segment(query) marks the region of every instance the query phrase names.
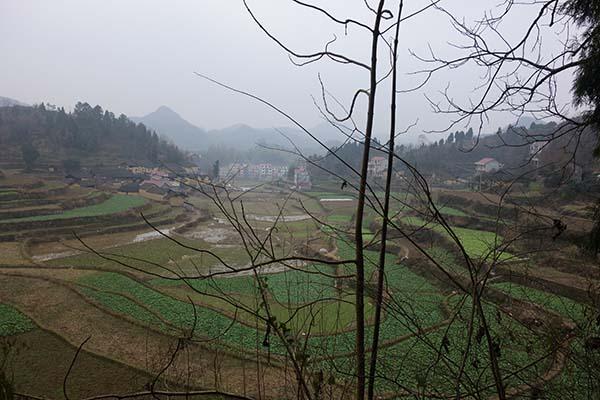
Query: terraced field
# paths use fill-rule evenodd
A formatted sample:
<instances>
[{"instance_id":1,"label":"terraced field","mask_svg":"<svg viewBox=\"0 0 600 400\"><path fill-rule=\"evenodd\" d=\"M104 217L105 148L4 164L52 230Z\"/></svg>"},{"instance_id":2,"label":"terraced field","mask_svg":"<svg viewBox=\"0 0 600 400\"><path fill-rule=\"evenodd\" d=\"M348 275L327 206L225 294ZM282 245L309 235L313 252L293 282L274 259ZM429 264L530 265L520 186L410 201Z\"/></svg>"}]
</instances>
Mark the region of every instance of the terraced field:
<instances>
[{"instance_id":1,"label":"terraced field","mask_svg":"<svg viewBox=\"0 0 600 400\"><path fill-rule=\"evenodd\" d=\"M504 244L504 238L500 235L493 232L459 227L453 227L452 229L460 241L466 252L473 258L484 258L490 261L496 259L504 261L516 258L511 253L503 249ZM411 216L402 218L402 222L414 227L430 229L445 236L451 238L443 227L437 224L428 222L420 218Z\"/></svg>"},{"instance_id":2,"label":"terraced field","mask_svg":"<svg viewBox=\"0 0 600 400\"><path fill-rule=\"evenodd\" d=\"M577 324L575 330L576 335L570 343L570 357L572 362L568 363L558 378L550 383L547 388L547 395L549 399L556 400L565 398L582 399L594 399L600 392L600 384L598 380L598 360L586 347L584 338L600 336L600 325L593 323L598 311L589 305L576 302L566 297L508 282L492 284L493 288L501 290L514 298L535 304L545 309L552 311Z\"/></svg>"},{"instance_id":3,"label":"terraced field","mask_svg":"<svg viewBox=\"0 0 600 400\"><path fill-rule=\"evenodd\" d=\"M190 337L201 344L205 352L220 352L228 357L266 360L278 368L286 363L287 346L295 346L296 355L306 358L306 368L317 373L328 370L331 380L342 386L351 381L355 366L354 353L356 338L353 275L356 271L353 263L333 266L322 263L304 262L293 265L274 265L272 270L241 273L202 279L209 272L227 272L219 258L228 264L243 269L251 264L252 252L244 251L233 229L225 229L219 213L212 208L215 218L202 221L183 233L177 230L170 233L187 247L157 236L126 244L118 244L128 236L116 236L114 241L94 237L93 242L106 259L90 252L58 257L22 271L11 269L10 274L38 274L41 280L59 286L92 310L148 332L175 340ZM455 293L451 285L428 278L411 265L413 255L402 257L390 252L386 257L384 305L380 335L381 343L377 392L385 398L435 398L453 396L459 376L478 392L474 397L485 398L493 396L494 390L487 339L481 332L482 320L472 317L474 308L469 298ZM545 310L573 320L579 327L589 315L589 307L547 293L505 283L495 283L491 286L511 296L541 306L516 314L485 299L484 316L490 328L490 339L508 390L527 397L532 385L553 388L548 398L586 398L595 388L585 370L567 362L551 348L552 342L521 317L526 314L543 320ZM258 238L265 238L267 232L276 231L272 245L276 254L299 254L296 249L315 240L317 253L343 260L353 260L355 252L352 236L336 230L348 227L353 219L353 205L302 198L315 213L334 228L301 218L303 209L293 202L286 205L285 215L295 217L273 226L278 207L286 201L285 195L269 192L247 198L244 209ZM143 206L156 219L172 220L178 212L133 196L114 195L102 203L74 209L58 214L20 218L21 222L33 222L115 215ZM457 226L455 231L468 253L475 258L483 257L504 238L492 232ZM0 336L33 334L37 326L11 306L0 305ZM378 251L365 250L368 286L365 297L366 343L370 344L373 337L373 298ZM442 247L428 247L429 254L456 276L466 273L451 251ZM368 213L363 239L376 242L377 215ZM440 211L448 216L467 217L467 212L443 206ZM565 388L572 381L580 383L573 397L565 397ZM583 354L583 343L575 341L567 344L574 354ZM285 327L286 337L277 337L269 328L270 324ZM417 228L425 222L415 217L405 217L401 221ZM322 198L337 199L337 192L313 193ZM196 206L211 207L202 199L191 199ZM497 256L502 260L511 259L511 253L504 252ZM39 244L36 249L54 249L49 245ZM435 232L446 234L439 226L432 226ZM174 272L185 275L187 279L176 279ZM123 220L123 226L135 223ZM396 212L404 206L398 202ZM464 348L471 348L466 357Z\"/></svg>"},{"instance_id":4,"label":"terraced field","mask_svg":"<svg viewBox=\"0 0 600 400\"><path fill-rule=\"evenodd\" d=\"M309 338L310 352L317 352L324 347L344 352L352 350L354 331L332 335L335 331L348 329L353 319L352 297L342 293L340 302L323 300L309 310L298 312L295 305L318 299L336 299L335 291L326 277L290 271L268 276L267 292L277 300L271 304L270 312L280 321L286 321L296 333L309 332L316 336ZM113 273L101 273L85 277L78 281L84 294L111 310L167 331L191 329L194 319L194 307L187 301L161 293L161 287L170 286L170 281L152 281L153 289L124 276ZM409 334L415 330L440 322L443 318L441 306L445 296L438 293L423 279L404 269L393 268L388 275L388 279L393 282L398 301L395 306L407 316L386 319L382 329L382 340L389 341L402 334ZM193 300L198 300L200 305L195 312L199 320L194 331L201 337L218 337L227 330L221 341L232 347L251 348L257 337L255 318L239 309L237 317L243 324L231 324L235 310L221 306L221 313L206 307L218 309L219 304L204 300L202 296L193 297L193 292L180 288L180 294L189 294ZM207 294L232 293L231 299L237 299L242 307L256 307L256 286L252 277L241 277L188 282L198 292ZM282 345L275 340L269 351L278 354L285 354ZM318 276L307 286L307 276ZM418 290L422 293L417 302L413 296ZM259 322L259 331L264 330L264 322ZM367 315L371 314L370 305L367 309ZM166 293L178 293L167 289ZM246 293L246 298L238 296ZM326 332L330 336L321 337Z\"/></svg>"},{"instance_id":5,"label":"terraced field","mask_svg":"<svg viewBox=\"0 0 600 400\"><path fill-rule=\"evenodd\" d=\"M58 337L37 327L28 317L9 305L0 304L0 341L2 369L14 386L14 391L34 396L60 398L63 394L64 376L77 349ZM77 367L73 369L66 387L70 395L85 397L101 395L109 391L119 393L140 391L153 379L151 375L95 355L82 351L77 360ZM48 365L48 360L52 360L52 366ZM163 387L160 382L157 387Z\"/></svg>"},{"instance_id":6,"label":"terraced field","mask_svg":"<svg viewBox=\"0 0 600 400\"><path fill-rule=\"evenodd\" d=\"M119 195L112 195L109 199L102 203L95 205L65 211L61 213L29 217L19 218L0 220L0 223L22 222L43 221L48 221L62 219L66 219L101 216L120 213L135 208L140 207L147 203L145 199L137 196Z\"/></svg>"}]
</instances>

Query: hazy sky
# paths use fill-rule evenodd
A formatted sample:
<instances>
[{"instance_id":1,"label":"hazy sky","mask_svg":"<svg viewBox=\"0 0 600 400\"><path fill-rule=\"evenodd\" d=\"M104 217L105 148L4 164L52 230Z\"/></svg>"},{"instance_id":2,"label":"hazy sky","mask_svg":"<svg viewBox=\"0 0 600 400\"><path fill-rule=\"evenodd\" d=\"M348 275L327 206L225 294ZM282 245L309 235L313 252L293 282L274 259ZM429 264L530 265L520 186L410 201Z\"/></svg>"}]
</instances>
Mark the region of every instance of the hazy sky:
<instances>
[{"instance_id":1,"label":"hazy sky","mask_svg":"<svg viewBox=\"0 0 600 400\"><path fill-rule=\"evenodd\" d=\"M321 121L310 95L320 96L317 74L321 73L329 89L346 102L355 88L367 86L368 74L353 67L322 62L303 68L293 66L283 51L265 36L251 19L240 0L55 0L0 0L0 95L31 103L45 101L70 108L79 100L100 105L115 112L135 116L147 114L161 105L167 105L195 124L208 129L219 128L243 122L257 127L268 127L289 124L263 106L210 84L194 75L197 71L267 98L292 113L309 127ZM332 27L325 18L285 0L248 0L259 18L293 48L304 51L318 50L336 34L341 38L337 49L347 51L367 62L369 54L369 38L350 28L346 37L343 29ZM409 87L416 80L405 73L419 68L420 64L408 52L409 48L426 55L428 44L442 54L452 54L447 42L456 38L445 16L434 10L402 25L400 86ZM424 95L434 96L449 83L456 96L465 98L476 83L477 74L465 70L440 73L420 92L401 96L398 115L403 126L419 118L420 124L412 131L443 128L446 118L432 113ZM500 0L442 0L459 18L471 21ZM372 17L364 10L363 0L313 0L339 15L351 15L367 21ZM526 23L528 15L517 15L503 27L517 30ZM427 0L407 0L407 12L428 4ZM513 117L494 115L493 127L509 123ZM568 99L568 81L560 97Z\"/></svg>"}]
</instances>

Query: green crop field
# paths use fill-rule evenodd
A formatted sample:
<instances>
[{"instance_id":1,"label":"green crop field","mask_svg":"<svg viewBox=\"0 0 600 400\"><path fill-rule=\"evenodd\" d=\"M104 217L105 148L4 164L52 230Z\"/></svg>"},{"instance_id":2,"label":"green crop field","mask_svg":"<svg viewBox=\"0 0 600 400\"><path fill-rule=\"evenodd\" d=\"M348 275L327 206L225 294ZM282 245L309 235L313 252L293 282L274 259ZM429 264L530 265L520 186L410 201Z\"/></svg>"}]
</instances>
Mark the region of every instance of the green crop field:
<instances>
[{"instance_id":1,"label":"green crop field","mask_svg":"<svg viewBox=\"0 0 600 400\"><path fill-rule=\"evenodd\" d=\"M570 349L571 360L565 367L559 377L548 384L546 389L548 394L548 399L555 400L568 398L577 399L593 399L600 388L596 380L597 376L589 369L595 364L594 356L585 347L583 342L585 337L600 335L600 326L591 323L598 312L587 305L575 301L565 297L509 282L491 284L492 288L498 289L508 294L512 297L539 305L543 308L553 311L573 321L577 324L576 332L578 336L571 342Z\"/></svg>"},{"instance_id":2,"label":"green crop field","mask_svg":"<svg viewBox=\"0 0 600 400\"><path fill-rule=\"evenodd\" d=\"M27 332L35 328L35 326L31 320L14 308L5 304L0 304L0 337L5 336L10 336Z\"/></svg>"},{"instance_id":3,"label":"green crop field","mask_svg":"<svg viewBox=\"0 0 600 400\"><path fill-rule=\"evenodd\" d=\"M546 309L554 311L561 315L571 319L576 322L580 322L584 321L585 316L590 314L589 307L568 298L528 287L509 282L494 283L490 286L504 292L515 298L537 304Z\"/></svg>"},{"instance_id":4,"label":"green crop field","mask_svg":"<svg viewBox=\"0 0 600 400\"><path fill-rule=\"evenodd\" d=\"M398 382L406 387L417 388L433 387L440 392L453 393L455 378L459 374L460 364L467 339L466 332L470 309L470 302L466 300L463 306L459 307L460 298L456 296L451 302L458 316L450 325L422 336L407 339L393 346L382 349L379 383L380 387L392 391L403 391L393 382ZM486 318L490 323L493 334L501 353L500 366L505 375L505 384L509 387L514 387L538 376L547 368L549 360L544 357L544 343L533 338L527 328L507 317L497 320L495 306L485 307ZM480 368L489 363L485 341L473 339L473 350L469 355L464 373L472 379L477 378L482 388L488 385L489 396L493 394L493 379L488 369ZM336 360L336 366L342 370L349 368L353 359ZM518 376L508 375L508 371L522 369ZM530 366L531 358L539 357L540 361Z\"/></svg>"},{"instance_id":5,"label":"green crop field","mask_svg":"<svg viewBox=\"0 0 600 400\"><path fill-rule=\"evenodd\" d=\"M94 299L114 311L131 316L145 323L162 325L154 315L159 315L172 324L181 328L189 328L192 323L194 311L192 305L187 301L181 301L144 286L131 279L115 273L103 273L89 276L81 279L80 284L93 287L97 290L84 289L84 294ZM317 333L334 332L348 325L353 318L353 306L348 302L332 302L323 301L311 309L292 314L288 309L274 302L271 308L272 314L282 321L294 318L297 322L290 325L300 327L311 317L309 311L315 313L313 332ZM212 310L199 306L195 309L199 313L199 317L207 321L204 325L198 325L197 332L203 336L217 335L218 331L209 325L209 320L216 319L223 321L230 321L229 317ZM240 310L238 318L248 324L252 323L254 319ZM133 297L152 312L146 310L118 293ZM257 300L253 297L246 306L251 308L256 307ZM235 308L230 307L228 311L233 315ZM205 300L200 296L191 296L192 298ZM226 284L228 278L220 279ZM250 283L252 278L245 279Z\"/></svg>"},{"instance_id":6,"label":"green crop field","mask_svg":"<svg viewBox=\"0 0 600 400\"><path fill-rule=\"evenodd\" d=\"M273 299L270 306L272 314L280 321L287 321L295 332L308 331L315 335L324 334L329 335L309 337L310 351L318 353L323 347L335 351L348 351L352 349L354 338L354 331L330 335L340 329L350 327L354 317L353 295L348 293L336 300L338 295L332 278L316 273L322 271L331 274L335 271L329 266L312 266L307 268L313 272L290 271L262 276L262 283ZM156 279L150 282L157 289L164 287L181 301L146 287L126 277L113 273L103 273L83 278L79 283L95 287L96 291L87 289L84 293L114 311L134 317L144 323L160 324L156 322L155 315L159 315L173 325L183 329L190 327L194 312L193 307L187 302L183 282ZM399 335L406 334L442 321L444 317L440 306L444 297L422 278L394 263L395 257L390 256L388 270L386 274L390 290L394 290L396 302L390 306L390 316L384 319L381 330L382 341L392 340ZM235 309L223 307L223 303L211 302L209 294L226 293L252 309L256 308L258 292L253 276L204 280L193 280L186 282L199 292L208 294L203 296L193 292L188 292L192 299L225 309L231 315ZM230 317L204 307L196 307L202 321L217 321L212 324L206 323L198 326L197 332L203 336L217 335L231 321ZM223 338L224 342L234 345L238 343L250 345L255 342L257 333L253 329L238 324ZM147 308L150 312L114 292L132 296ZM373 272L376 252L366 252L371 261L366 271ZM366 315L369 319L373 312L371 301L366 299ZM295 306L318 299L324 299L309 308ZM250 325L255 321L255 317L237 316L242 321ZM353 250L349 245L343 243L341 252L348 254ZM270 351L281 353L284 349L275 344ZM366 333L368 338L372 333L370 326Z\"/></svg>"},{"instance_id":7,"label":"green crop field","mask_svg":"<svg viewBox=\"0 0 600 400\"><path fill-rule=\"evenodd\" d=\"M451 227L469 256L476 258L486 257L489 261L496 257L500 260L507 260L515 257L507 251L492 251L497 247L501 246L504 240L502 236L493 232L459 227ZM419 217L403 217L401 222L417 227L426 227L444 235L449 238L449 235L443 227L437 224L429 223Z\"/></svg>"},{"instance_id":8,"label":"green crop field","mask_svg":"<svg viewBox=\"0 0 600 400\"><path fill-rule=\"evenodd\" d=\"M143 198L138 196L118 195L114 195L102 203L95 205L68 210L58 214L54 214L37 216L2 220L0 223L17 222L49 221L52 220L101 216L119 213L138 207L145 205L147 201Z\"/></svg>"}]
</instances>

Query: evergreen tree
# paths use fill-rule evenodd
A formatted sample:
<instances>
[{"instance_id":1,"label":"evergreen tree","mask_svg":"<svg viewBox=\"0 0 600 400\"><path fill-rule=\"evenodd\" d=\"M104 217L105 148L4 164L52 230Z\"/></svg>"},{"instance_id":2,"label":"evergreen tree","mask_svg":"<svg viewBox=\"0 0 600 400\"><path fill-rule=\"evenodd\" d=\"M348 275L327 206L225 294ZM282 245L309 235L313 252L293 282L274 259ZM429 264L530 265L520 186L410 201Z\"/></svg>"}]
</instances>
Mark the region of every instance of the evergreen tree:
<instances>
[{"instance_id":1,"label":"evergreen tree","mask_svg":"<svg viewBox=\"0 0 600 400\"><path fill-rule=\"evenodd\" d=\"M212 176L214 180L217 180L219 178L220 170L219 160L216 160L213 165L212 172Z\"/></svg>"},{"instance_id":2,"label":"evergreen tree","mask_svg":"<svg viewBox=\"0 0 600 400\"><path fill-rule=\"evenodd\" d=\"M471 142L473 139L474 133L472 128L469 128L467 132L465 137L468 142Z\"/></svg>"},{"instance_id":3,"label":"evergreen tree","mask_svg":"<svg viewBox=\"0 0 600 400\"><path fill-rule=\"evenodd\" d=\"M25 165L27 171L31 171L40 155L39 151L35 147L32 143L26 141L21 147L22 158Z\"/></svg>"},{"instance_id":4,"label":"evergreen tree","mask_svg":"<svg viewBox=\"0 0 600 400\"><path fill-rule=\"evenodd\" d=\"M585 117L587 122L599 128L600 126L600 37L598 34L600 30L600 0L570 0L565 3L564 8L567 14L574 18L575 21L583 32L580 41L581 48L577 72L575 77L573 90L576 104L590 106L591 110ZM596 147L596 152L598 156L600 148Z\"/></svg>"}]
</instances>

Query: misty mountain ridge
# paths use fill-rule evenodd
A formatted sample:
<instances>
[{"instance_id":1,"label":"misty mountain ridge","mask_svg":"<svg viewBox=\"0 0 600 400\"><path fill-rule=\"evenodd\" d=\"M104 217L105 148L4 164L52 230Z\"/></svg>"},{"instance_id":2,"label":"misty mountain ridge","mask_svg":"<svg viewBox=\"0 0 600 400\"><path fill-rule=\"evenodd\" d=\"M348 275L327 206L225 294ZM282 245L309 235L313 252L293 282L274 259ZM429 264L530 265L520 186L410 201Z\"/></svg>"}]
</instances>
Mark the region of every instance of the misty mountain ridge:
<instances>
[{"instance_id":1,"label":"misty mountain ridge","mask_svg":"<svg viewBox=\"0 0 600 400\"><path fill-rule=\"evenodd\" d=\"M159 134L173 141L178 146L182 148L194 150L199 144L205 142L207 138L207 134L205 130L190 123L184 119L177 113L168 107L162 106L155 111L143 117L130 117L131 120L137 123L142 123L149 128L154 130Z\"/></svg>"},{"instance_id":2,"label":"misty mountain ridge","mask_svg":"<svg viewBox=\"0 0 600 400\"><path fill-rule=\"evenodd\" d=\"M141 123L154 130L161 135L171 140L179 147L187 150L198 151L206 150L211 147L230 147L237 150L246 150L261 146L289 149L293 147L291 141L303 151L309 153L318 153L323 152L323 148L303 131L295 127L255 128L244 123L240 123L221 129L205 130L192 124L168 107L163 105L153 112L143 117L134 117L129 119ZM320 140L329 145L337 145L342 143L345 138L341 133L325 122L324 122L310 129L311 133Z\"/></svg>"},{"instance_id":3,"label":"misty mountain ridge","mask_svg":"<svg viewBox=\"0 0 600 400\"><path fill-rule=\"evenodd\" d=\"M25 107L30 106L27 104L11 98L5 97L0 96L0 107L4 107L21 106Z\"/></svg>"}]
</instances>

